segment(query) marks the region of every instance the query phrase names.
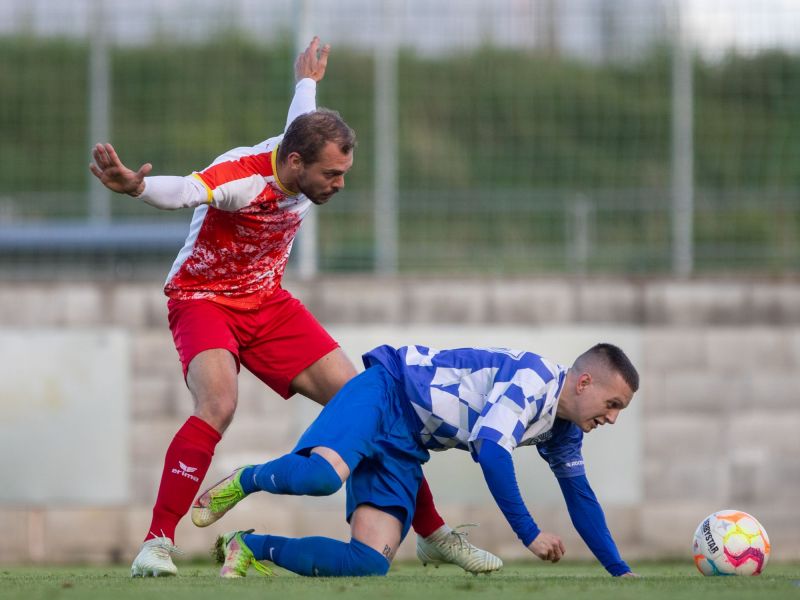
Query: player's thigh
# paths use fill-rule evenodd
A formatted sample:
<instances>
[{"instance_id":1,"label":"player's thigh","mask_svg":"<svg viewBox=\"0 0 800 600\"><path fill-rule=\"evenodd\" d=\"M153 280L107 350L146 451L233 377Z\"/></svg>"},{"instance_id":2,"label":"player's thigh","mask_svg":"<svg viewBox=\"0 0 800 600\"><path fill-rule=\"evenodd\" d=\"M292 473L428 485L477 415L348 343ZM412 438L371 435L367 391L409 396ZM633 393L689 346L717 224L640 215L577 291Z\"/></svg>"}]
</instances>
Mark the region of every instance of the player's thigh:
<instances>
[{"instance_id":1,"label":"player's thigh","mask_svg":"<svg viewBox=\"0 0 800 600\"><path fill-rule=\"evenodd\" d=\"M340 349L338 344L301 302L284 290L279 290L253 317L254 326L250 332L250 338L239 354L242 364L282 397L289 398L295 393L300 393L322 404L326 403L344 383L355 375L355 368Z\"/></svg>"},{"instance_id":2,"label":"player's thigh","mask_svg":"<svg viewBox=\"0 0 800 600\"><path fill-rule=\"evenodd\" d=\"M168 314L169 324L183 369L183 373L188 385L189 369L199 354L212 350L227 351L234 362L238 373L239 361L240 316L234 311L211 301L203 300L169 300L168 305ZM204 381L199 381L198 366L206 364L202 361L195 364L193 377L196 382L204 384Z\"/></svg>"},{"instance_id":3,"label":"player's thigh","mask_svg":"<svg viewBox=\"0 0 800 600\"><path fill-rule=\"evenodd\" d=\"M357 507L351 518L351 534L354 538L385 556L390 562L394 557L402 539L402 533L403 525L399 519L385 511L368 504L362 504Z\"/></svg>"},{"instance_id":4,"label":"player's thigh","mask_svg":"<svg viewBox=\"0 0 800 600\"><path fill-rule=\"evenodd\" d=\"M387 405L386 398L386 378L380 376L376 368L361 373L348 382L338 394L328 403L300 437L292 452L306 454L314 449L322 447L333 450L344 461L351 473L365 458L372 457L376 453L375 440Z\"/></svg>"},{"instance_id":5,"label":"player's thigh","mask_svg":"<svg viewBox=\"0 0 800 600\"><path fill-rule=\"evenodd\" d=\"M336 348L299 373L291 382L291 390L301 394L323 405L327 404L334 395L351 379L356 375L356 369L352 363L341 348Z\"/></svg>"}]
</instances>

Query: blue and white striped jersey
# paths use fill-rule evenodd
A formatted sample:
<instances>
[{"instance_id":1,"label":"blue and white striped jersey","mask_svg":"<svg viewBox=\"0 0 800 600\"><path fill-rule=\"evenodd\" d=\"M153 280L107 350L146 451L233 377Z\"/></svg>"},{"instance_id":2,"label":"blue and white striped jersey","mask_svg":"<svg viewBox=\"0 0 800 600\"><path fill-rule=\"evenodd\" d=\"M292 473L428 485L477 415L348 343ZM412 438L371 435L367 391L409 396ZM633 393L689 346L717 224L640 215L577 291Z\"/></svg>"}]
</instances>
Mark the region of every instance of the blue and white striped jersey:
<instances>
[{"instance_id":1,"label":"blue and white striped jersey","mask_svg":"<svg viewBox=\"0 0 800 600\"><path fill-rule=\"evenodd\" d=\"M583 461L581 455L582 431L572 423L556 418L557 401L567 372L566 368L533 353L500 348L468 348L440 350L415 345L396 349L385 345L374 349L363 356L365 366L381 365L402 383L407 399L412 405L422 424L420 435L422 443L429 451L456 448L470 451L476 458L481 440L490 439L510 452L517 446L536 444L542 457L546 459L557 476L571 476L583 473Z\"/></svg>"}]
</instances>

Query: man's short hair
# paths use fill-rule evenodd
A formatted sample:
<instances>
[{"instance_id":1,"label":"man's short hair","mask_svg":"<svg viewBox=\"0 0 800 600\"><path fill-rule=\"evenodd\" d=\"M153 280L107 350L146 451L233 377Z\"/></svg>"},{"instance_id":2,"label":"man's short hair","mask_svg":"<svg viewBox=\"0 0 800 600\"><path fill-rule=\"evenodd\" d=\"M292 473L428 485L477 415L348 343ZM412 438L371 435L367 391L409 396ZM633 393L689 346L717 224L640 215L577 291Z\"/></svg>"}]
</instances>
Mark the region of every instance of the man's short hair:
<instances>
[{"instance_id":1,"label":"man's short hair","mask_svg":"<svg viewBox=\"0 0 800 600\"><path fill-rule=\"evenodd\" d=\"M324 108L319 109L299 116L289 125L279 146L277 160L282 163L286 161L290 153L294 152L298 153L305 164L312 164L318 161L323 147L329 142L333 142L343 154L349 154L356 147L356 139L354 131L350 128L336 111Z\"/></svg>"},{"instance_id":2,"label":"man's short hair","mask_svg":"<svg viewBox=\"0 0 800 600\"><path fill-rule=\"evenodd\" d=\"M626 354L617 346L607 343L598 343L578 357L575 361L575 366L578 370L582 370L591 363L597 363L601 364L607 368L620 374L623 379L634 393L639 389L639 374Z\"/></svg>"}]
</instances>

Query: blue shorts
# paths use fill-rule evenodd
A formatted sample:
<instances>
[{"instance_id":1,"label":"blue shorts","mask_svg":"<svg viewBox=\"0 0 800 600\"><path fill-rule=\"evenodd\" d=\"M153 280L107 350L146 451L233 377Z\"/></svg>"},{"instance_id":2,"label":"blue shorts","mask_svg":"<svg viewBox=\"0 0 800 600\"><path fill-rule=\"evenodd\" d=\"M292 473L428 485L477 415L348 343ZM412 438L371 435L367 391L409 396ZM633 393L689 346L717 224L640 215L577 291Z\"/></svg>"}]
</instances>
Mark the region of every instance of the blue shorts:
<instances>
[{"instance_id":1,"label":"blue shorts","mask_svg":"<svg viewBox=\"0 0 800 600\"><path fill-rule=\"evenodd\" d=\"M429 459L429 453L418 440L418 421L411 405L405 398L400 384L381 366L373 366L349 381L324 408L298 441L293 453L306 454L314 447L323 446L335 450L347 464L351 472L346 488L347 494L346 518L348 523L358 505L369 504L397 517L403 525L402 536L407 534L413 518L417 494L422 477L421 465Z\"/></svg>"}]
</instances>

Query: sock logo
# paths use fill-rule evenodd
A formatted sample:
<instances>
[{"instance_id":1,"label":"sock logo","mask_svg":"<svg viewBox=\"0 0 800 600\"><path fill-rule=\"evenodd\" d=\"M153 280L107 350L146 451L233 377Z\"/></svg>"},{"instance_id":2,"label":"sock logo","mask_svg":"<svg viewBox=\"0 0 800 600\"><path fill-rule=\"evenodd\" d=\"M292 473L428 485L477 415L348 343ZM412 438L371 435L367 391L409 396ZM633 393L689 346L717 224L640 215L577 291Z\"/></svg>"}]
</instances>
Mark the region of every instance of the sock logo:
<instances>
[{"instance_id":1,"label":"sock logo","mask_svg":"<svg viewBox=\"0 0 800 600\"><path fill-rule=\"evenodd\" d=\"M170 473L182 476L199 483L199 478L192 474L199 468L195 467L191 467L185 464L181 461L178 461L180 469L172 468Z\"/></svg>"}]
</instances>

